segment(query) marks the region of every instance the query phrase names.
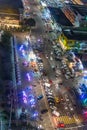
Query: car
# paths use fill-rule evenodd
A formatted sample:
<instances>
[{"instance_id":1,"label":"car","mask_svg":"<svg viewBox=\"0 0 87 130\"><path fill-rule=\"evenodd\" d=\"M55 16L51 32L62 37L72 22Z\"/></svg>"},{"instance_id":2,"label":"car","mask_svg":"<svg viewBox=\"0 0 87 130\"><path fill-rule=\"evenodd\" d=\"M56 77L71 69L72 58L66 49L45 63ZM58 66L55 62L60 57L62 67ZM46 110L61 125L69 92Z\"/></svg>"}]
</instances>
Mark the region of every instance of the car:
<instances>
[{"instance_id":1,"label":"car","mask_svg":"<svg viewBox=\"0 0 87 130\"><path fill-rule=\"evenodd\" d=\"M61 49L61 45L59 44L57 44L57 47Z\"/></svg>"},{"instance_id":2,"label":"car","mask_svg":"<svg viewBox=\"0 0 87 130\"><path fill-rule=\"evenodd\" d=\"M44 130L44 127L41 125L39 125L38 128L38 130Z\"/></svg>"},{"instance_id":3,"label":"car","mask_svg":"<svg viewBox=\"0 0 87 130\"><path fill-rule=\"evenodd\" d=\"M54 108L51 104L49 107L53 112Z\"/></svg>"},{"instance_id":4,"label":"car","mask_svg":"<svg viewBox=\"0 0 87 130\"><path fill-rule=\"evenodd\" d=\"M49 83L45 82L44 85L46 87L50 87L51 85ZM48 79L48 81L49 81L49 80Z\"/></svg>"},{"instance_id":5,"label":"car","mask_svg":"<svg viewBox=\"0 0 87 130\"><path fill-rule=\"evenodd\" d=\"M68 105L70 110L73 111L74 109L72 106L72 104L70 104Z\"/></svg>"},{"instance_id":6,"label":"car","mask_svg":"<svg viewBox=\"0 0 87 130\"><path fill-rule=\"evenodd\" d=\"M22 62L23 67L24 66L28 66L28 62L27 61L23 61L25 62Z\"/></svg>"},{"instance_id":7,"label":"car","mask_svg":"<svg viewBox=\"0 0 87 130\"><path fill-rule=\"evenodd\" d=\"M47 100L50 100L55 101L53 97L47 97Z\"/></svg>"},{"instance_id":8,"label":"car","mask_svg":"<svg viewBox=\"0 0 87 130\"><path fill-rule=\"evenodd\" d=\"M43 97L43 95L39 95L37 98L37 100L41 100Z\"/></svg>"},{"instance_id":9,"label":"car","mask_svg":"<svg viewBox=\"0 0 87 130\"><path fill-rule=\"evenodd\" d=\"M63 109L68 110L68 107L66 106L63 107L65 108Z\"/></svg>"},{"instance_id":10,"label":"car","mask_svg":"<svg viewBox=\"0 0 87 130\"><path fill-rule=\"evenodd\" d=\"M66 73L65 75L65 78L68 79L69 79L69 77Z\"/></svg>"},{"instance_id":11,"label":"car","mask_svg":"<svg viewBox=\"0 0 87 130\"><path fill-rule=\"evenodd\" d=\"M48 101L49 104L50 102L55 104L55 101L51 99L46 100Z\"/></svg>"},{"instance_id":12,"label":"car","mask_svg":"<svg viewBox=\"0 0 87 130\"><path fill-rule=\"evenodd\" d=\"M47 98L53 98L54 100L54 96L52 95L48 95Z\"/></svg>"},{"instance_id":13,"label":"car","mask_svg":"<svg viewBox=\"0 0 87 130\"><path fill-rule=\"evenodd\" d=\"M51 95L53 95L53 91L49 89L50 90L44 91L46 92L46 96Z\"/></svg>"},{"instance_id":14,"label":"car","mask_svg":"<svg viewBox=\"0 0 87 130\"><path fill-rule=\"evenodd\" d=\"M46 96L50 95L54 95L53 94L52 92L48 92L47 94L46 92Z\"/></svg>"},{"instance_id":15,"label":"car","mask_svg":"<svg viewBox=\"0 0 87 130\"><path fill-rule=\"evenodd\" d=\"M55 97L55 101L56 103L60 103L60 99L57 97Z\"/></svg>"},{"instance_id":16,"label":"car","mask_svg":"<svg viewBox=\"0 0 87 130\"><path fill-rule=\"evenodd\" d=\"M51 91L50 87L46 87L45 89L46 93L47 91Z\"/></svg>"},{"instance_id":17,"label":"car","mask_svg":"<svg viewBox=\"0 0 87 130\"><path fill-rule=\"evenodd\" d=\"M63 82L60 82L57 84L62 85L63 85Z\"/></svg>"},{"instance_id":18,"label":"car","mask_svg":"<svg viewBox=\"0 0 87 130\"><path fill-rule=\"evenodd\" d=\"M56 55L55 60L61 61L63 59L61 58L58 56L57 57Z\"/></svg>"},{"instance_id":19,"label":"car","mask_svg":"<svg viewBox=\"0 0 87 130\"><path fill-rule=\"evenodd\" d=\"M68 117L69 115L69 118L72 118L72 113L68 112L66 113Z\"/></svg>"},{"instance_id":20,"label":"car","mask_svg":"<svg viewBox=\"0 0 87 130\"><path fill-rule=\"evenodd\" d=\"M54 106L55 103L51 102L47 102L49 103L49 106Z\"/></svg>"},{"instance_id":21,"label":"car","mask_svg":"<svg viewBox=\"0 0 87 130\"><path fill-rule=\"evenodd\" d=\"M53 115L59 117L60 115L60 113L54 110L52 113Z\"/></svg>"},{"instance_id":22,"label":"car","mask_svg":"<svg viewBox=\"0 0 87 130\"><path fill-rule=\"evenodd\" d=\"M66 125L62 122L59 122L57 126L57 128L64 128L65 126Z\"/></svg>"},{"instance_id":23,"label":"car","mask_svg":"<svg viewBox=\"0 0 87 130\"><path fill-rule=\"evenodd\" d=\"M42 111L41 109L41 114L44 114L48 112L48 109L43 109Z\"/></svg>"},{"instance_id":24,"label":"car","mask_svg":"<svg viewBox=\"0 0 87 130\"><path fill-rule=\"evenodd\" d=\"M71 101L70 100L68 96L69 95L65 95L64 97L67 102Z\"/></svg>"}]
</instances>

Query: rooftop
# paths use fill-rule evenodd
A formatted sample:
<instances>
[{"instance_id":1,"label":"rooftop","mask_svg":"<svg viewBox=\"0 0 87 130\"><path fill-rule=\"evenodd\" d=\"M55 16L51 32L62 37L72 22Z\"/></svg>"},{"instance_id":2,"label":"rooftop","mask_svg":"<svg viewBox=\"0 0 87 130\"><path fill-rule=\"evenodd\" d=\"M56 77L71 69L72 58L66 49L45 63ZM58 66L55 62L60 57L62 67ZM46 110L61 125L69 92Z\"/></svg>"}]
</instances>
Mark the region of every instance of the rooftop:
<instances>
[{"instance_id":1,"label":"rooftop","mask_svg":"<svg viewBox=\"0 0 87 130\"><path fill-rule=\"evenodd\" d=\"M19 14L19 9L23 9L22 1L20 0L15 0L17 1L13 0L0 0L0 12L9 13L7 14L11 13L15 13Z\"/></svg>"},{"instance_id":2,"label":"rooftop","mask_svg":"<svg viewBox=\"0 0 87 130\"><path fill-rule=\"evenodd\" d=\"M50 11L51 14L57 23L64 26L73 26L71 22L69 21L61 10L60 8L50 7L48 7Z\"/></svg>"},{"instance_id":3,"label":"rooftop","mask_svg":"<svg viewBox=\"0 0 87 130\"><path fill-rule=\"evenodd\" d=\"M64 29L62 30L64 35L69 39L73 40L84 41L82 40L86 41L87 39L87 31L75 29Z\"/></svg>"},{"instance_id":4,"label":"rooftop","mask_svg":"<svg viewBox=\"0 0 87 130\"><path fill-rule=\"evenodd\" d=\"M69 5L73 10L74 12L78 13L83 16L86 16L87 14L87 6L85 5L80 5L74 4L76 5L72 4L69 4Z\"/></svg>"},{"instance_id":5,"label":"rooftop","mask_svg":"<svg viewBox=\"0 0 87 130\"><path fill-rule=\"evenodd\" d=\"M87 4L87 0L80 0L85 4Z\"/></svg>"}]
</instances>

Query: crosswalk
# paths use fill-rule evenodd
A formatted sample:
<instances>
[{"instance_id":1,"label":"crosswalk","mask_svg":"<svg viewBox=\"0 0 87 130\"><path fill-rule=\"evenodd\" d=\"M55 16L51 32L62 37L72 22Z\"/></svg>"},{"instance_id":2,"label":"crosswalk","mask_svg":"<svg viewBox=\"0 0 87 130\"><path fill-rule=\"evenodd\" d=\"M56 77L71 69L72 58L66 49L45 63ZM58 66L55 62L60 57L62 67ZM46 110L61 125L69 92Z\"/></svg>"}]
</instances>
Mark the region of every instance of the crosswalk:
<instances>
[{"instance_id":1,"label":"crosswalk","mask_svg":"<svg viewBox=\"0 0 87 130\"><path fill-rule=\"evenodd\" d=\"M76 118L78 117L72 116L74 117L65 116L61 116L55 119L57 119L57 122L62 122L66 125L71 124L80 124L82 122L82 118L80 117Z\"/></svg>"}]
</instances>

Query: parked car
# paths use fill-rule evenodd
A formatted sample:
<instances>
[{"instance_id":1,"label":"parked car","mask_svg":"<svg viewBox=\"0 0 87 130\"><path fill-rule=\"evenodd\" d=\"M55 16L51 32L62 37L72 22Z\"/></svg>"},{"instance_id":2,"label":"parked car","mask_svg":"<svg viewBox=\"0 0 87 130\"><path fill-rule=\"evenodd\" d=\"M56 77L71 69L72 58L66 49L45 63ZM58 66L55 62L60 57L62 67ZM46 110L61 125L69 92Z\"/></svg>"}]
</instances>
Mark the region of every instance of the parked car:
<instances>
[{"instance_id":1,"label":"parked car","mask_svg":"<svg viewBox=\"0 0 87 130\"><path fill-rule=\"evenodd\" d=\"M54 110L52 113L54 115L58 117L60 116L60 113Z\"/></svg>"},{"instance_id":2,"label":"parked car","mask_svg":"<svg viewBox=\"0 0 87 130\"><path fill-rule=\"evenodd\" d=\"M42 93L41 96L40 94L37 98L37 100L41 100L43 97Z\"/></svg>"}]
</instances>

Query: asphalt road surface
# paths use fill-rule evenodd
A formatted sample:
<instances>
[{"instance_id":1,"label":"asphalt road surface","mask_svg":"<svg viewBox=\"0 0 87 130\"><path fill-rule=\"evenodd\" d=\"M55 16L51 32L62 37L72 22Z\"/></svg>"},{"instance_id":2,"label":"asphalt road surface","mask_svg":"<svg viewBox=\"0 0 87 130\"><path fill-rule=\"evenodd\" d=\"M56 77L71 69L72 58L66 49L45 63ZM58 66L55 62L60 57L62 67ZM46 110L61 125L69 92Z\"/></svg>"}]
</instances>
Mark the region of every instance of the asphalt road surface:
<instances>
[{"instance_id":1,"label":"asphalt road surface","mask_svg":"<svg viewBox=\"0 0 87 130\"><path fill-rule=\"evenodd\" d=\"M46 44L44 52L41 56L44 62L44 67L47 72L48 76L48 78L52 80L53 82L53 88L52 88L54 92L54 95L61 94L64 99L66 94L67 95L68 95L70 101L68 102L71 103L72 103L74 96L71 95L68 88L72 86L72 84L71 80L69 80L67 81L62 74L56 79L55 77L55 73L52 69L49 62L49 59L46 59L46 49L48 53L47 53L49 56L51 49L51 42L50 44L48 40L46 41L45 39L44 44ZM38 104L38 111L40 112L43 108L47 108L48 110L47 98L46 100L45 93L43 87L43 85L42 80L35 80L34 78L34 82L36 83L36 86L33 91L36 96L40 95L38 94L43 94L44 96L44 97ZM45 31L43 22L39 16L40 15L35 15L34 18L36 20L36 24L37 24L36 28L31 30L31 37L29 38L35 37L36 41L39 38L43 38L45 34L46 37L48 35L44 33L46 32ZM77 115L76 108L72 113L68 108L68 113L72 114L71 115L71 120L72 118L71 124L68 118L68 121L66 121L70 123L68 123L65 124L67 128L64 129L69 130L67 129L75 130L86 130L87 127L85 126L83 126L82 122L77 123L75 118L74 115ZM41 115L41 119L42 117L43 121L38 120L38 123L43 125L45 129L46 130L54 130L54 125L50 111L49 112L43 115ZM58 111L59 111L61 115L58 121L63 120L64 122L67 118L67 113L65 109L64 108L64 103L66 103L66 101L62 102L58 107ZM23 89L27 84L27 83L24 78L24 74L28 71L28 67L27 69L23 67L22 62L23 62L21 59L20 63L21 77ZM25 40L25 36L29 34L29 32L25 33L17 34L14 35L17 35L17 39L18 43L19 44L23 43ZM63 81L63 85L57 93L57 91L55 85L56 84L62 79ZM34 8L35 11L36 9L36 8L35 4L32 4L32 12ZM54 61L59 67L58 71L59 69L60 71L60 63L55 61ZM39 12L38 10L37 13ZM74 86L74 83L73 84Z\"/></svg>"}]
</instances>

